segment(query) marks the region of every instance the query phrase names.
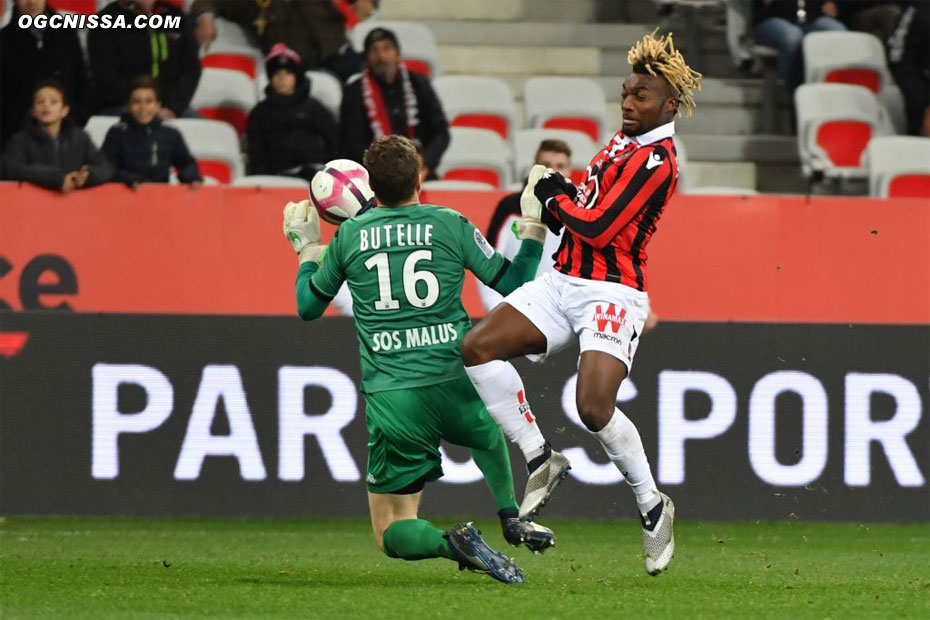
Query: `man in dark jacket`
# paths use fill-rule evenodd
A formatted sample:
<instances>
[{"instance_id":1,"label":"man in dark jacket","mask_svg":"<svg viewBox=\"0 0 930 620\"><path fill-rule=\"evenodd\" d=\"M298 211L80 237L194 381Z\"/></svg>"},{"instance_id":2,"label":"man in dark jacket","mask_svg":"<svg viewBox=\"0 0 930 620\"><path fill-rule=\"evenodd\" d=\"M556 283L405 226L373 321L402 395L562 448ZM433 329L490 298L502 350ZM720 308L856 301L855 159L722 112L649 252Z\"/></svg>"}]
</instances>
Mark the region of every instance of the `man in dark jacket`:
<instances>
[{"instance_id":1,"label":"man in dark jacket","mask_svg":"<svg viewBox=\"0 0 930 620\"><path fill-rule=\"evenodd\" d=\"M24 29L19 27L18 18L25 13L34 17L43 13L50 17L57 12L47 7L45 0L18 0L13 8L10 22L0 32L0 91L2 98L0 105L0 146L5 145L11 136L22 128L31 107L35 85L43 79L53 78L61 82L71 103L70 119L81 126L86 119L89 91L88 76L76 32L72 29L32 28Z\"/></svg>"},{"instance_id":2,"label":"man in dark jacket","mask_svg":"<svg viewBox=\"0 0 930 620\"><path fill-rule=\"evenodd\" d=\"M172 167L177 168L178 181L191 184L193 189L199 187L202 181L196 160L192 157L182 136L177 129L164 125L158 114L161 107L154 80L147 75L134 80L128 103L128 112L124 113L119 123L109 129L102 147L103 152L115 169L113 180L124 183L134 188L144 182L168 183Z\"/></svg>"},{"instance_id":3,"label":"man in dark jacket","mask_svg":"<svg viewBox=\"0 0 930 620\"><path fill-rule=\"evenodd\" d=\"M250 113L247 133L249 174L263 174L299 176L310 180L321 165L334 158L338 149L338 123L324 105L309 95L310 84L303 71L300 55L280 42L273 47L266 60L266 68L269 80L266 90L267 98L259 103Z\"/></svg>"},{"instance_id":4,"label":"man in dark jacket","mask_svg":"<svg viewBox=\"0 0 930 620\"><path fill-rule=\"evenodd\" d=\"M440 102L426 76L409 71L400 60L400 50L396 36L392 31L382 28L375 28L366 35L365 46L367 68L360 78L346 86L341 108L342 144L344 155L356 161L361 161L363 153L373 139L382 135L397 134L406 136L421 148L424 166L428 177L432 177L450 141L449 126Z\"/></svg>"},{"instance_id":5,"label":"man in dark jacket","mask_svg":"<svg viewBox=\"0 0 930 620\"><path fill-rule=\"evenodd\" d=\"M56 81L48 80L40 83L35 90L30 118L23 129L10 138L3 152L3 179L30 182L46 188L60 190L64 193L110 181L112 169L85 131L71 123L68 117L69 109L63 86Z\"/></svg>"},{"instance_id":6,"label":"man in dark jacket","mask_svg":"<svg viewBox=\"0 0 930 620\"><path fill-rule=\"evenodd\" d=\"M930 3L926 0L916 0L907 4L895 29L888 42L888 54L889 66L905 100L908 129L909 134L930 137L930 45L927 34L930 29Z\"/></svg>"},{"instance_id":7,"label":"man in dark jacket","mask_svg":"<svg viewBox=\"0 0 930 620\"><path fill-rule=\"evenodd\" d=\"M90 63L98 94L98 113L118 113L128 97L132 80L141 75L148 75L155 79L164 103L160 116L165 119L194 113L188 108L200 78L200 67L197 44L189 20L180 9L162 0L118 0L106 6L98 15L121 16L130 24L138 14L156 14L168 17L181 17L181 27L177 29L128 28L122 29L92 29L89 34L89 49Z\"/></svg>"},{"instance_id":8,"label":"man in dark jacket","mask_svg":"<svg viewBox=\"0 0 930 620\"><path fill-rule=\"evenodd\" d=\"M200 45L207 46L216 38L215 16L237 23L256 38L262 51L267 54L276 43L283 43L301 57L305 68L325 67L344 80L362 69L363 62L348 42L346 16L329 0L196 0L191 7L191 16L195 20L197 38Z\"/></svg>"}]
</instances>

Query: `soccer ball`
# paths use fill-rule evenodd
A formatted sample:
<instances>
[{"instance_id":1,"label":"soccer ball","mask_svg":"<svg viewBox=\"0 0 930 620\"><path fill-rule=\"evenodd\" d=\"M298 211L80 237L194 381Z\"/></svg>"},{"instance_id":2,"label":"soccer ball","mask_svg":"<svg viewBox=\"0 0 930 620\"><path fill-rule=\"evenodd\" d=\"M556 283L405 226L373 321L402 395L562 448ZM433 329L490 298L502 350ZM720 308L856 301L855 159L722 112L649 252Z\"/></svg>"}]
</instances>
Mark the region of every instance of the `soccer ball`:
<instances>
[{"instance_id":1,"label":"soccer ball","mask_svg":"<svg viewBox=\"0 0 930 620\"><path fill-rule=\"evenodd\" d=\"M326 163L323 169L315 174L310 184L310 197L321 218L337 226L353 217L373 200L374 194L369 185L369 176L367 170L359 163L346 159L337 159Z\"/></svg>"}]
</instances>

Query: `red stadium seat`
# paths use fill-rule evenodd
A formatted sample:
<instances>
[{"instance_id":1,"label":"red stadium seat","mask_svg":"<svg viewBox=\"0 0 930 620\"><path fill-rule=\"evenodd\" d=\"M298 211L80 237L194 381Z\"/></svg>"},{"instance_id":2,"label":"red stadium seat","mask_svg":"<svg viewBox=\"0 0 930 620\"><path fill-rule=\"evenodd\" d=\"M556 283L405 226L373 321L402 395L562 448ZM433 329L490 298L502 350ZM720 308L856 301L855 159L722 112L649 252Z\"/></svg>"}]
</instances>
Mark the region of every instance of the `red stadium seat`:
<instances>
[{"instance_id":1,"label":"red stadium seat","mask_svg":"<svg viewBox=\"0 0 930 620\"><path fill-rule=\"evenodd\" d=\"M442 178L444 180L468 181L484 183L492 186L498 188L502 186L500 175L494 170L489 168L467 167L463 167L449 170L445 172Z\"/></svg>"},{"instance_id":2,"label":"red stadium seat","mask_svg":"<svg viewBox=\"0 0 930 620\"><path fill-rule=\"evenodd\" d=\"M861 165L862 155L872 136L872 128L868 123L844 120L826 122L820 125L817 131L816 142L826 153L834 166L851 167L857 167Z\"/></svg>"},{"instance_id":3,"label":"red stadium seat","mask_svg":"<svg viewBox=\"0 0 930 620\"><path fill-rule=\"evenodd\" d=\"M403 61L409 71L415 72L424 75L428 77L432 77L432 70L430 65L428 62L421 60L404 58Z\"/></svg>"},{"instance_id":4,"label":"red stadium seat","mask_svg":"<svg viewBox=\"0 0 930 620\"><path fill-rule=\"evenodd\" d=\"M907 175L901 175L892 179L889 185L888 194L888 198L923 198L930 199L930 175L922 174L911 174Z\"/></svg>"},{"instance_id":5,"label":"red stadium seat","mask_svg":"<svg viewBox=\"0 0 930 620\"><path fill-rule=\"evenodd\" d=\"M257 64L256 60L253 56L242 54L218 52L220 53L210 53L204 56L201 60L201 66L204 68L213 68L239 71L245 74L251 79L255 80L257 73Z\"/></svg>"},{"instance_id":6,"label":"red stadium seat","mask_svg":"<svg viewBox=\"0 0 930 620\"><path fill-rule=\"evenodd\" d=\"M211 177L223 184L227 184L231 182L233 176L231 167L227 162L216 160L198 159L198 164L202 177Z\"/></svg>"},{"instance_id":7,"label":"red stadium seat","mask_svg":"<svg viewBox=\"0 0 930 620\"><path fill-rule=\"evenodd\" d=\"M545 121L542 126L551 129L562 129L582 132L591 138L594 142L599 142L600 138L600 128L599 123L591 119L586 118L568 117L555 117Z\"/></svg>"},{"instance_id":8,"label":"red stadium seat","mask_svg":"<svg viewBox=\"0 0 930 620\"><path fill-rule=\"evenodd\" d=\"M839 83L857 85L867 88L876 94L880 92L881 77L878 72L870 69L844 68L829 71L824 78L824 82L831 83Z\"/></svg>"},{"instance_id":9,"label":"red stadium seat","mask_svg":"<svg viewBox=\"0 0 930 620\"><path fill-rule=\"evenodd\" d=\"M51 8L60 11L66 11L79 14L93 14L97 12L96 0L52 0L48 3Z\"/></svg>"},{"instance_id":10,"label":"red stadium seat","mask_svg":"<svg viewBox=\"0 0 930 620\"><path fill-rule=\"evenodd\" d=\"M453 118L450 124L456 127L467 127L490 130L496 132L503 138L507 139L509 120L501 116L486 114L461 114Z\"/></svg>"},{"instance_id":11,"label":"red stadium seat","mask_svg":"<svg viewBox=\"0 0 930 620\"><path fill-rule=\"evenodd\" d=\"M226 122L234 127L239 135L244 135L247 129L248 119L248 111L242 109L237 107L200 107L196 109L204 118Z\"/></svg>"}]
</instances>

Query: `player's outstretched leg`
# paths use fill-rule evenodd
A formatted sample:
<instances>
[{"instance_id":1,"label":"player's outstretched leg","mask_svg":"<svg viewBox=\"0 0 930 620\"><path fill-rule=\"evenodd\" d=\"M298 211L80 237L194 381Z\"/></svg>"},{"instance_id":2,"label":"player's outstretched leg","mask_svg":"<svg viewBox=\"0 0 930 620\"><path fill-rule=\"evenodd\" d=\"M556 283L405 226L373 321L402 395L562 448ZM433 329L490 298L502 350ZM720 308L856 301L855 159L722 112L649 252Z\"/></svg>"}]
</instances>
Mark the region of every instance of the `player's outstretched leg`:
<instances>
[{"instance_id":1,"label":"player's outstretched leg","mask_svg":"<svg viewBox=\"0 0 930 620\"><path fill-rule=\"evenodd\" d=\"M506 442L500 429L488 418L479 402L481 416L474 425L481 433L471 433L475 440L481 440L482 445L491 444L489 449L472 448L471 452L476 464L481 471L497 505L503 536L508 543L514 546L524 545L533 552L542 552L555 545L555 535L550 529L538 524L519 520L519 508L515 502L512 470Z\"/></svg>"},{"instance_id":2,"label":"player's outstretched leg","mask_svg":"<svg viewBox=\"0 0 930 620\"><path fill-rule=\"evenodd\" d=\"M632 421L615 406L617 390L627 373L626 366L615 357L602 351L583 351L580 362L576 398L579 415L583 422L601 444L610 459L624 476L635 496L642 524L644 566L647 572L654 576L667 569L674 553L674 505L668 497L658 491L638 431Z\"/></svg>"},{"instance_id":3,"label":"player's outstretched leg","mask_svg":"<svg viewBox=\"0 0 930 620\"><path fill-rule=\"evenodd\" d=\"M484 573L501 582L511 584L519 584L524 582L524 576L512 558L494 550L482 539L480 531L476 529L472 523L457 523L445 535L460 564L460 569L467 569Z\"/></svg>"},{"instance_id":4,"label":"player's outstretched leg","mask_svg":"<svg viewBox=\"0 0 930 620\"><path fill-rule=\"evenodd\" d=\"M458 524L448 532L444 532L428 521L416 518L421 492L406 494L378 494L369 492L369 504L373 528L377 544L388 557L413 561L434 558L444 558L457 562L461 571L467 569L487 574L497 580L506 583L523 583L523 575L514 562L506 556L490 548L471 524Z\"/></svg>"}]
</instances>

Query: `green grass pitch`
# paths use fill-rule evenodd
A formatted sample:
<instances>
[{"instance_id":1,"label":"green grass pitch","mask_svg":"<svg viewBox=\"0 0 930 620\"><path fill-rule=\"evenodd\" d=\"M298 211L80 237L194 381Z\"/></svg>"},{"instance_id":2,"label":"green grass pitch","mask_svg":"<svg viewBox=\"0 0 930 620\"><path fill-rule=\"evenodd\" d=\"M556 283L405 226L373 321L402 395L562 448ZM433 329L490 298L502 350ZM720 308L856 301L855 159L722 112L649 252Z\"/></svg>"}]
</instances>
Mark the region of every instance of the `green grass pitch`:
<instances>
[{"instance_id":1,"label":"green grass pitch","mask_svg":"<svg viewBox=\"0 0 930 620\"><path fill-rule=\"evenodd\" d=\"M8 517L0 521L0 618L198 617L391 618L634 618L646 617L705 618L930 618L930 525L903 526L790 522L728 523L682 522L676 526L677 553L669 571L652 579L641 568L639 524L631 521L546 520L558 535L557 548L536 557L523 548L511 550L527 576L523 586L504 586L482 575L459 571L447 560L412 562L388 559L376 550L366 520L248 520ZM478 524L492 546L505 547L496 522L482 521ZM440 528L450 526L452 519L435 519Z\"/></svg>"}]
</instances>

